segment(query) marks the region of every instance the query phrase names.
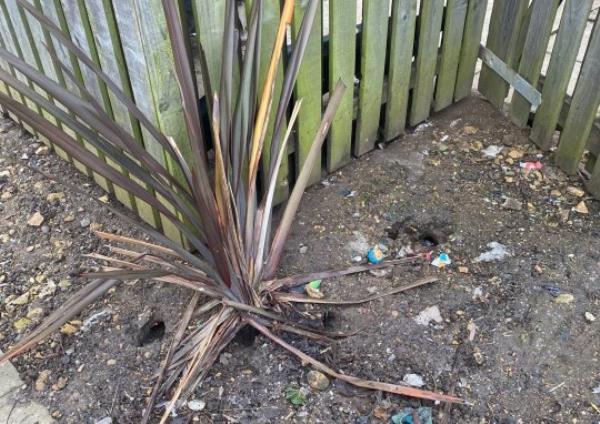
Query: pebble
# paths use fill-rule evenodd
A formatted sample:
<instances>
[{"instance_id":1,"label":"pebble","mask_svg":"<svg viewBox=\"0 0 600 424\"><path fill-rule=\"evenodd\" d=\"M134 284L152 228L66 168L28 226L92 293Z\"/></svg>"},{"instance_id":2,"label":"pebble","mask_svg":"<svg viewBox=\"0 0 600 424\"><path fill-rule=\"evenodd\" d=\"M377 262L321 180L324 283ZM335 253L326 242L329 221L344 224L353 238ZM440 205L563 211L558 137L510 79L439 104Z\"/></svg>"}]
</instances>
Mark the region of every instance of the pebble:
<instances>
[{"instance_id":1,"label":"pebble","mask_svg":"<svg viewBox=\"0 0 600 424\"><path fill-rule=\"evenodd\" d=\"M112 424L113 422L112 418L110 417L104 417L94 423L96 424Z\"/></svg>"},{"instance_id":2,"label":"pebble","mask_svg":"<svg viewBox=\"0 0 600 424\"><path fill-rule=\"evenodd\" d=\"M303 254L307 253L308 249L308 247L306 246L301 246L299 250L299 253Z\"/></svg>"},{"instance_id":3,"label":"pebble","mask_svg":"<svg viewBox=\"0 0 600 424\"><path fill-rule=\"evenodd\" d=\"M47 234L51 231L50 230L49 226L45 225L44 224L41 228L41 232L45 234Z\"/></svg>"},{"instance_id":4,"label":"pebble","mask_svg":"<svg viewBox=\"0 0 600 424\"><path fill-rule=\"evenodd\" d=\"M573 302L575 297L571 294L565 293L562 294L560 294L554 299L554 303L561 304L568 304Z\"/></svg>"},{"instance_id":5,"label":"pebble","mask_svg":"<svg viewBox=\"0 0 600 424\"><path fill-rule=\"evenodd\" d=\"M52 192L54 193L49 193L46 198L47 201L51 203L60 201L61 200L65 197L64 192Z\"/></svg>"},{"instance_id":6,"label":"pebble","mask_svg":"<svg viewBox=\"0 0 600 424\"><path fill-rule=\"evenodd\" d=\"M576 205L574 208L575 211L581 214L588 214L589 212L588 208L585 202L583 201L582 201Z\"/></svg>"},{"instance_id":7,"label":"pebble","mask_svg":"<svg viewBox=\"0 0 600 424\"><path fill-rule=\"evenodd\" d=\"M50 370L44 370L39 373L38 377L35 382L34 387L36 391L44 391L46 387L46 384L51 373Z\"/></svg>"},{"instance_id":8,"label":"pebble","mask_svg":"<svg viewBox=\"0 0 600 424\"><path fill-rule=\"evenodd\" d=\"M70 323L66 323L61 327L60 332L64 334L71 335L77 333L77 332L79 329L78 327Z\"/></svg>"},{"instance_id":9,"label":"pebble","mask_svg":"<svg viewBox=\"0 0 600 424\"><path fill-rule=\"evenodd\" d=\"M576 187L572 186L568 186L570 187L567 187L567 193L568 193L573 196L578 197L582 197L585 195L585 191L583 189Z\"/></svg>"},{"instance_id":10,"label":"pebble","mask_svg":"<svg viewBox=\"0 0 600 424\"><path fill-rule=\"evenodd\" d=\"M116 365L117 361L114 359L110 359L105 363L109 366L113 366Z\"/></svg>"},{"instance_id":11,"label":"pebble","mask_svg":"<svg viewBox=\"0 0 600 424\"><path fill-rule=\"evenodd\" d=\"M192 411L196 412L204 410L206 406L206 402L203 401L198 399L194 399L187 402L187 407Z\"/></svg>"},{"instance_id":12,"label":"pebble","mask_svg":"<svg viewBox=\"0 0 600 424\"><path fill-rule=\"evenodd\" d=\"M424 380L423 379L420 375L412 373L408 373L410 374L405 374L402 381L408 385L410 386L419 388L424 386L425 384Z\"/></svg>"},{"instance_id":13,"label":"pebble","mask_svg":"<svg viewBox=\"0 0 600 424\"><path fill-rule=\"evenodd\" d=\"M41 318L44 314L44 309L41 307L32 307L34 308L30 308L28 312L26 317L29 319L34 320Z\"/></svg>"},{"instance_id":14,"label":"pebble","mask_svg":"<svg viewBox=\"0 0 600 424\"><path fill-rule=\"evenodd\" d=\"M31 300L31 296L29 291L27 291L16 298L9 303L12 305L19 305L19 306L28 304Z\"/></svg>"},{"instance_id":15,"label":"pebble","mask_svg":"<svg viewBox=\"0 0 600 424\"><path fill-rule=\"evenodd\" d=\"M427 326L432 320L438 324L443 322L440 311L437 305L436 305L423 309L416 317L413 318L416 323L420 325Z\"/></svg>"},{"instance_id":16,"label":"pebble","mask_svg":"<svg viewBox=\"0 0 600 424\"><path fill-rule=\"evenodd\" d=\"M19 332L23 331L24 330L31 324L31 320L25 317L23 317L14 322L13 323L13 327Z\"/></svg>"},{"instance_id":17,"label":"pebble","mask_svg":"<svg viewBox=\"0 0 600 424\"><path fill-rule=\"evenodd\" d=\"M595 315L589 312L585 312L584 316L586 320L586 321L590 322L590 323L595 321L596 319Z\"/></svg>"},{"instance_id":18,"label":"pebble","mask_svg":"<svg viewBox=\"0 0 600 424\"><path fill-rule=\"evenodd\" d=\"M88 227L91 223L91 222L88 218L84 218L80 221L80 225L83 229L84 228Z\"/></svg>"},{"instance_id":19,"label":"pebble","mask_svg":"<svg viewBox=\"0 0 600 424\"><path fill-rule=\"evenodd\" d=\"M69 223L67 222L71 222L75 220L75 216L71 214L66 216L63 219L63 221Z\"/></svg>"},{"instance_id":20,"label":"pebble","mask_svg":"<svg viewBox=\"0 0 600 424\"><path fill-rule=\"evenodd\" d=\"M518 200L513 198L507 197L504 201L501 206L505 209L518 211L522 210L522 202Z\"/></svg>"},{"instance_id":21,"label":"pebble","mask_svg":"<svg viewBox=\"0 0 600 424\"><path fill-rule=\"evenodd\" d=\"M322 373L318 371L312 370L307 374L307 380L310 387L315 390L323 391L327 389L330 383L328 378Z\"/></svg>"},{"instance_id":22,"label":"pebble","mask_svg":"<svg viewBox=\"0 0 600 424\"><path fill-rule=\"evenodd\" d=\"M51 386L51 389L54 391L58 391L62 390L66 386L68 382L68 378L66 377L59 377L57 382Z\"/></svg>"},{"instance_id":23,"label":"pebble","mask_svg":"<svg viewBox=\"0 0 600 424\"><path fill-rule=\"evenodd\" d=\"M35 154L38 155L47 155L49 151L49 148L46 146L41 146L35 150Z\"/></svg>"},{"instance_id":24,"label":"pebble","mask_svg":"<svg viewBox=\"0 0 600 424\"><path fill-rule=\"evenodd\" d=\"M464 126L463 130L465 134L472 135L476 134L478 131L478 129L472 126L467 126L469 125L465 126Z\"/></svg>"},{"instance_id":25,"label":"pebble","mask_svg":"<svg viewBox=\"0 0 600 424\"><path fill-rule=\"evenodd\" d=\"M44 221L44 216L38 211L36 211L29 219L26 223L30 226L36 227L40 227Z\"/></svg>"}]
</instances>

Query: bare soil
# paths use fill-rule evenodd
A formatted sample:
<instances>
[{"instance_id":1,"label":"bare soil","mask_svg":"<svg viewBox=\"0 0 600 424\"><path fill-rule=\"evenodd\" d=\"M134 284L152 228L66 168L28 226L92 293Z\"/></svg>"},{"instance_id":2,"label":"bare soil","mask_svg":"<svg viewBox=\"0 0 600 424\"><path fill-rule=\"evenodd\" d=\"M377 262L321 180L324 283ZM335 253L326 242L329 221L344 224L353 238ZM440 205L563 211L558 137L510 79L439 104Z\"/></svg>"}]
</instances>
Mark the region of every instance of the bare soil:
<instances>
[{"instance_id":1,"label":"bare soil","mask_svg":"<svg viewBox=\"0 0 600 424\"><path fill-rule=\"evenodd\" d=\"M453 393L469 401L470 405L440 405L357 389L333 380L326 391L309 390L304 406L294 406L284 397L288 387L307 388L307 367L262 337L244 333L232 343L194 397L207 403L202 411L192 412L183 405L171 422L312 423L385 423L394 412L408 406L432 406L436 423L595 423L600 421L600 395L592 392L600 383L600 283L600 203L577 193L582 184L552 167L551 156L543 155L527 142L527 135L480 98L474 97L451 107L401 139L356 160L307 192L286 249L281 275L346 267L369 246L381 244L391 259L401 250L447 252L453 263L442 270L427 263L397 267L387 275L366 273L322 282L322 291L329 299L356 299L431 275L437 275L439 282L355 307L312 307L302 310L331 329L361 332L329 347L286 336L291 343L345 373L399 384L407 372L422 376L426 389ZM0 203L0 299L0 347L5 350L84 283L75 274L96 265L81 254L106 250L89 227L144 237L90 200L104 193L89 179L55 156L35 154L41 144L4 120L0 125L0 171L10 171L0 182L0 194L8 193ZM115 423L137 423L155 372L181 310L191 293L160 284L137 282L121 285L81 315L82 322L103 311L96 320L74 334L59 334L14 362L27 384L21 394L42 401L61 423L94 423L107 416ZM90 197L73 194L24 166L29 162L84 188ZM511 256L489 263L474 261L492 241L505 245ZM166 326L166 336L140 346L140 327L161 320ZM444 321L423 326L413 320L423 309L437 305ZM544 165L540 171L522 172L519 161L539 161ZM486 158L481 151L492 144L504 149L495 159ZM29 227L26 222L38 210L45 218L41 227ZM29 313L32 322L20 333L14 325ZM45 385L35 384L43 370L51 371ZM48 193L65 192L62 200L47 201ZM14 305L15 298L29 291L26 303ZM572 210L583 201L589 213ZM585 318L586 311L599 319L593 322Z\"/></svg>"}]
</instances>

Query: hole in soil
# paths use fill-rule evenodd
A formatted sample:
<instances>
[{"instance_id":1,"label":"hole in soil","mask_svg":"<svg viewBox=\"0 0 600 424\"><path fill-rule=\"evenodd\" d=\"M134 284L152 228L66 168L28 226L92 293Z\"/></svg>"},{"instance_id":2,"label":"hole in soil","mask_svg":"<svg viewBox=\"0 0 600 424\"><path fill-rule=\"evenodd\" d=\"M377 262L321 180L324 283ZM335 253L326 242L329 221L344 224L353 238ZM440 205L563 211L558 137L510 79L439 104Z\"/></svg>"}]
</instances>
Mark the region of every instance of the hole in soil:
<instances>
[{"instance_id":1,"label":"hole in soil","mask_svg":"<svg viewBox=\"0 0 600 424\"><path fill-rule=\"evenodd\" d=\"M151 343L162 338L165 333L165 323L161 320L155 319L151 319L142 326L138 332L137 339L137 343L140 347Z\"/></svg>"},{"instance_id":2,"label":"hole in soil","mask_svg":"<svg viewBox=\"0 0 600 424\"><path fill-rule=\"evenodd\" d=\"M236 341L241 345L245 347L249 347L253 345L255 339L259 332L254 328L249 326L245 326L237 333L234 339Z\"/></svg>"}]
</instances>

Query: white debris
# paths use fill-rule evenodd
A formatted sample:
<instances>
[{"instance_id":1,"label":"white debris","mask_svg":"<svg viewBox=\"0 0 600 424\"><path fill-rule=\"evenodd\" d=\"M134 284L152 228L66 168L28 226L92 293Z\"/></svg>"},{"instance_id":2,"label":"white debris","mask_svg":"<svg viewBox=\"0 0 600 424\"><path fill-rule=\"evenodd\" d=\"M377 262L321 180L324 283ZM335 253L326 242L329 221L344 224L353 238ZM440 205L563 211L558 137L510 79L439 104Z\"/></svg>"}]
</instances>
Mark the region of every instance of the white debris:
<instances>
[{"instance_id":1,"label":"white debris","mask_svg":"<svg viewBox=\"0 0 600 424\"><path fill-rule=\"evenodd\" d=\"M105 309L101 311L92 315L85 320L82 325L81 328L82 331L86 331L90 329L92 325L93 325L101 318L106 315L110 315L113 311L110 309Z\"/></svg>"},{"instance_id":2,"label":"white debris","mask_svg":"<svg viewBox=\"0 0 600 424\"><path fill-rule=\"evenodd\" d=\"M415 317L413 318L416 323L420 325L427 326L432 320L438 324L443 322L440 311L438 306L434 305L423 310Z\"/></svg>"},{"instance_id":3,"label":"white debris","mask_svg":"<svg viewBox=\"0 0 600 424\"><path fill-rule=\"evenodd\" d=\"M414 131L416 133L420 133L424 131L426 129L432 127L432 125L430 122L426 121L417 126Z\"/></svg>"},{"instance_id":4,"label":"white debris","mask_svg":"<svg viewBox=\"0 0 600 424\"><path fill-rule=\"evenodd\" d=\"M591 391L595 394L600 394L600 385L596 387Z\"/></svg>"},{"instance_id":5,"label":"white debris","mask_svg":"<svg viewBox=\"0 0 600 424\"><path fill-rule=\"evenodd\" d=\"M486 148L487 149L482 150L482 152L486 158L492 158L490 159L496 158L499 153L503 150L502 146L491 145Z\"/></svg>"},{"instance_id":6,"label":"white debris","mask_svg":"<svg viewBox=\"0 0 600 424\"><path fill-rule=\"evenodd\" d=\"M485 252L480 254L477 258L475 258L474 262L487 262L500 261L507 257L511 255L505 246L499 243L494 241L487 244L489 250Z\"/></svg>"},{"instance_id":7,"label":"white debris","mask_svg":"<svg viewBox=\"0 0 600 424\"><path fill-rule=\"evenodd\" d=\"M425 384L423 379L420 375L411 373L412 374L405 374L402 381L408 385L410 386L419 388L424 386Z\"/></svg>"},{"instance_id":8,"label":"white debris","mask_svg":"<svg viewBox=\"0 0 600 424\"><path fill-rule=\"evenodd\" d=\"M95 424L112 424L112 422L113 422L111 417L105 417L101 419L100 420L95 422Z\"/></svg>"},{"instance_id":9,"label":"white debris","mask_svg":"<svg viewBox=\"0 0 600 424\"><path fill-rule=\"evenodd\" d=\"M202 411L206 406L206 402L196 399L194 399L187 402L187 407L192 411Z\"/></svg>"}]
</instances>

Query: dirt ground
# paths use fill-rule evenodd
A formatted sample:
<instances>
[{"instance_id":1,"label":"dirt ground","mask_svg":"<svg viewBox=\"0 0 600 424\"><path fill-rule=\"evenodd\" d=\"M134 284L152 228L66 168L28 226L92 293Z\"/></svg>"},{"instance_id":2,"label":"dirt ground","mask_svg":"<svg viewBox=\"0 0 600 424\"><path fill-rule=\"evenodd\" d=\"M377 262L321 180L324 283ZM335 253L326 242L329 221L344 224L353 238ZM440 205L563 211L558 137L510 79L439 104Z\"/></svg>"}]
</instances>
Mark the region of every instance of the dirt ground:
<instances>
[{"instance_id":1,"label":"dirt ground","mask_svg":"<svg viewBox=\"0 0 600 424\"><path fill-rule=\"evenodd\" d=\"M361 332L328 348L291 337L287 339L294 345L347 374L400 384L407 373L421 376L425 389L453 393L469 401L469 405L448 406L356 389L334 380L325 391L310 390L306 377L309 369L262 337L238 337L218 361L208 379L196 390L195 399L206 403L204 409L193 413L183 405L171 422L310 423L383 423L404 407L432 406L434 423L600 423L600 394L593 391L600 385L600 283L600 204L579 191L581 184L563 174L527 142L527 136L486 103L475 96L450 108L402 139L355 161L307 191L287 247L281 275L344 267L364 257L368 248L380 243L389 259L408 251L447 252L453 263L441 270L427 263L396 267L391 273L364 274L323 281L321 288L327 299L356 299L434 274L439 282L359 306L310 308L330 329ZM24 166L29 162L82 187L92 198L104 195L96 185L53 155L35 153L41 145L4 120L0 125L0 173L0 213L0 347L3 351L83 284L74 274L95 265L81 254L106 249L89 230L95 228L141 236L85 196L71 193ZM56 334L48 343L14 361L26 383L21 393L45 403L60 423L95 423L109 416L113 423L137 423L156 370L178 315L190 294L165 285L139 282L121 285L81 315L84 328L73 334ZM165 321L166 337L140 345L140 327L147 322ZM509 255L492 262L476 262L492 241L504 245ZM423 325L414 321L421 311L439 309L442 321ZM284 396L289 387L307 392L305 405L295 407ZM39 227L27 226L27 221L38 210L45 219ZM519 162L542 162L542 170L522 171ZM504 147L496 158L485 158L484 150L491 145Z\"/></svg>"}]
</instances>

